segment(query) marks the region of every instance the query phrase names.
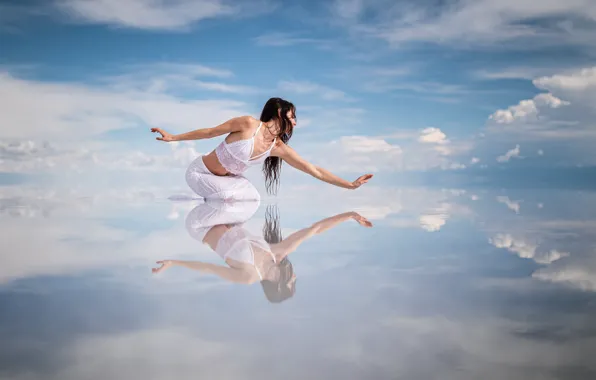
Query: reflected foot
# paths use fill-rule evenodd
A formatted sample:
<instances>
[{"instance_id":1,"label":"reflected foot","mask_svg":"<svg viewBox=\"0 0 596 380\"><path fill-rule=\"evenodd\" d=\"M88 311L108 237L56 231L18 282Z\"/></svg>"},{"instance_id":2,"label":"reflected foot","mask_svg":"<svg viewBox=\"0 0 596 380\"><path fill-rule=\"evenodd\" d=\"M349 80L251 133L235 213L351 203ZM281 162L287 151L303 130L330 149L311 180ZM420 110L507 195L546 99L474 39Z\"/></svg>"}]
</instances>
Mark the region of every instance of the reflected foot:
<instances>
[{"instance_id":1,"label":"reflected foot","mask_svg":"<svg viewBox=\"0 0 596 380\"><path fill-rule=\"evenodd\" d=\"M165 260L161 261L157 261L156 263L161 265L160 267L156 268L152 268L152 273L157 274L162 272L169 268L172 264L172 261L170 260Z\"/></svg>"}]
</instances>

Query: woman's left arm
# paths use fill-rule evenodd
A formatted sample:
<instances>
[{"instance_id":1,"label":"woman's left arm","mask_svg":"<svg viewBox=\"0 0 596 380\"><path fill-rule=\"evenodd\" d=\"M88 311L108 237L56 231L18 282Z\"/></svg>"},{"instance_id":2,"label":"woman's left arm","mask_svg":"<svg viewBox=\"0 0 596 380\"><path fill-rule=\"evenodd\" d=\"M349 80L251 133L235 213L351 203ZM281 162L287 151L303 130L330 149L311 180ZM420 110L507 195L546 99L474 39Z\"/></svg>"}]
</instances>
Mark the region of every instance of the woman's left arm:
<instances>
[{"instance_id":1,"label":"woman's left arm","mask_svg":"<svg viewBox=\"0 0 596 380\"><path fill-rule=\"evenodd\" d=\"M327 170L311 163L302 158L296 151L287 145L281 142L272 150L272 155L280 158L285 161L291 166L327 183L340 187L348 189L356 189L369 180L374 175L370 174L365 174L354 181L350 182L339 177Z\"/></svg>"}]
</instances>

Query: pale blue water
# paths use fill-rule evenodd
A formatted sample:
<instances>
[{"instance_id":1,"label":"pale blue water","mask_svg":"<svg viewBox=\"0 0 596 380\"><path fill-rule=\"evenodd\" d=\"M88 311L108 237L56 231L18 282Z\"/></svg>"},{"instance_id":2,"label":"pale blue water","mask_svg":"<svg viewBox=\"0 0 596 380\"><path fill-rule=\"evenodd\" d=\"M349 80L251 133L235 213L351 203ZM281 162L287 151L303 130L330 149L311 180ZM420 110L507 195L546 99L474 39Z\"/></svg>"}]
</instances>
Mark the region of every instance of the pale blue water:
<instances>
[{"instance_id":1,"label":"pale blue water","mask_svg":"<svg viewBox=\"0 0 596 380\"><path fill-rule=\"evenodd\" d=\"M4 379L313 379L596 379L595 349L596 275L595 193L578 191L402 188L370 188L344 201L335 196L325 200L325 194L304 194L279 200L276 205L284 239L322 219L353 210L368 218L374 226L367 229L351 219L304 240L289 256L296 278L294 296L281 303L269 303L260 284L232 283L214 275L176 266L154 275L156 261L168 259L224 264L220 257L188 234L184 221L196 203L171 201L142 192L117 196L69 197L43 189L4 187L0 204L3 245L0 272L0 377ZM261 234L269 201L264 202L244 226L255 235Z\"/></svg>"}]
</instances>

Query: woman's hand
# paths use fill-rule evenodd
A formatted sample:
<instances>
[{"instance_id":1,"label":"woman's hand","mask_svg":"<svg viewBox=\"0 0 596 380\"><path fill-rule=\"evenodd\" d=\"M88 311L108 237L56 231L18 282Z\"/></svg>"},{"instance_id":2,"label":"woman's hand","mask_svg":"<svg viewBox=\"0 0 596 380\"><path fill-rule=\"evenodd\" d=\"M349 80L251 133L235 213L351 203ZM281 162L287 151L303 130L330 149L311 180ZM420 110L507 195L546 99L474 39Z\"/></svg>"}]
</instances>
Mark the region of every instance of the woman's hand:
<instances>
[{"instance_id":1,"label":"woman's hand","mask_svg":"<svg viewBox=\"0 0 596 380\"><path fill-rule=\"evenodd\" d=\"M165 131L159 128L151 128L151 132L155 133L156 132L160 134L161 134L162 137L157 137L156 140L158 140L168 142L175 141L173 135L172 135Z\"/></svg>"},{"instance_id":2,"label":"woman's hand","mask_svg":"<svg viewBox=\"0 0 596 380\"><path fill-rule=\"evenodd\" d=\"M156 268L152 268L152 273L157 274L164 271L170 267L173 263L173 260L163 260L161 261L157 261L156 263L161 265L160 267Z\"/></svg>"},{"instance_id":3,"label":"woman's hand","mask_svg":"<svg viewBox=\"0 0 596 380\"><path fill-rule=\"evenodd\" d=\"M351 189L356 189L358 188L365 183L366 183L374 176L371 174L368 174L361 176L353 182L352 181L352 185Z\"/></svg>"},{"instance_id":4,"label":"woman's hand","mask_svg":"<svg viewBox=\"0 0 596 380\"><path fill-rule=\"evenodd\" d=\"M361 225L365 227L372 227L372 223L367 219L356 212L352 212L352 216L351 214L352 219L353 219Z\"/></svg>"}]
</instances>

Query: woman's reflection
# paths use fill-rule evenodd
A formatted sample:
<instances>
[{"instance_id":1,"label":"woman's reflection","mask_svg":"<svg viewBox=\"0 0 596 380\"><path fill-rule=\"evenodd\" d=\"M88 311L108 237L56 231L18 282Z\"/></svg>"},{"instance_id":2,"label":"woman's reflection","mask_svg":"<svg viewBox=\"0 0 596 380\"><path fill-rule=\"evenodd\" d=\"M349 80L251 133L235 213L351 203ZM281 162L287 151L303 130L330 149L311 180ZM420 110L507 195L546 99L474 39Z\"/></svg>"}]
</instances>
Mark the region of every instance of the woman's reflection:
<instances>
[{"instance_id":1,"label":"woman's reflection","mask_svg":"<svg viewBox=\"0 0 596 380\"><path fill-rule=\"evenodd\" d=\"M164 260L156 262L162 266L153 269L153 273L160 273L172 266L180 266L213 274L232 282L246 284L252 284L259 281L268 300L273 303L282 302L294 295L296 278L291 263L286 256L295 251L302 242L315 235L323 232L347 220L353 220L366 227L373 226L368 220L355 212L347 212L323 219L308 227L295 232L283 239L280 232L279 217L274 207L267 207L262 237L253 235L242 226L252 216L258 207L258 202L243 202L239 205L231 206L229 204L203 203L194 208L187 216L186 225L188 233L194 238L209 246L225 261L228 266L224 266L197 261Z\"/></svg>"}]
</instances>

